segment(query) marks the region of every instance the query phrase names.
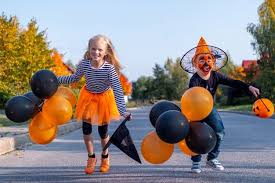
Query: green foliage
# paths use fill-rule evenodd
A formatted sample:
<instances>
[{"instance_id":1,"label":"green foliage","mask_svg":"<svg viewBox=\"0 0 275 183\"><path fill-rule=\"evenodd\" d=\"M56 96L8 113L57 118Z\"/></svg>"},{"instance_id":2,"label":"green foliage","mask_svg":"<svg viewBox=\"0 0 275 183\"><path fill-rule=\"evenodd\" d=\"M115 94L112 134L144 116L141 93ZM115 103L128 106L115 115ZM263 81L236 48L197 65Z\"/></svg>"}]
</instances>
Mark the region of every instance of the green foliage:
<instances>
[{"instance_id":1,"label":"green foliage","mask_svg":"<svg viewBox=\"0 0 275 183\"><path fill-rule=\"evenodd\" d=\"M1 62L0 69L0 92L5 93L11 95L17 95L22 94L30 90L29 81L33 73L41 69L47 69L54 65L51 56L52 51L46 41L46 36L44 31L40 32L39 33L37 24L35 20L30 21L25 29L20 28L18 20L15 16L9 18L3 14L0 17L0 58Z\"/></svg>"},{"instance_id":2,"label":"green foliage","mask_svg":"<svg viewBox=\"0 0 275 183\"><path fill-rule=\"evenodd\" d=\"M187 73L183 71L180 67L180 60L178 57L174 63L172 59L168 58L165 63L164 67L162 67L158 64L155 64L153 71L153 76L141 76L137 81L133 82L133 93L132 95L133 99L142 100L158 100L162 99L173 100L180 100L181 96L186 88L187 88L188 80L189 79Z\"/></svg>"},{"instance_id":3,"label":"green foliage","mask_svg":"<svg viewBox=\"0 0 275 183\"><path fill-rule=\"evenodd\" d=\"M275 19L269 16L269 13L265 13L262 11L269 11L268 7L267 9L263 8L264 4L262 4L260 10L259 14L260 24L256 25L252 23L247 27L248 32L254 37L254 41L251 44L259 56L260 57L259 62L259 73L256 81L257 85L261 88L262 97L266 97L274 101L275 99L275 82L274 78L275 74Z\"/></svg>"},{"instance_id":4,"label":"green foliage","mask_svg":"<svg viewBox=\"0 0 275 183\"><path fill-rule=\"evenodd\" d=\"M227 64L221 69L221 72L226 75L230 76L232 74L230 73L234 73L236 68L236 65L235 65L229 52L227 52L228 58Z\"/></svg>"}]
</instances>

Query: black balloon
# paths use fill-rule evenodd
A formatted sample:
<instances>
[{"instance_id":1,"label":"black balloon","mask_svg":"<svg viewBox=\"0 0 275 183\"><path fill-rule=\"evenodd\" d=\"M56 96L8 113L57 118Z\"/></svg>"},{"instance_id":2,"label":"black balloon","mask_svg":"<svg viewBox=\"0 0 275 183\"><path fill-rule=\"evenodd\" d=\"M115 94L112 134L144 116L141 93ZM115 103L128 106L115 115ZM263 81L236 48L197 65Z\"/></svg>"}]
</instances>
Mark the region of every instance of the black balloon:
<instances>
[{"instance_id":1,"label":"black balloon","mask_svg":"<svg viewBox=\"0 0 275 183\"><path fill-rule=\"evenodd\" d=\"M36 112L35 110L33 114L32 118L33 117L38 113L41 111L42 105L44 101L44 100L41 99L34 95L33 92L27 92L29 93L24 93L26 94L22 95L30 99L36 106Z\"/></svg>"},{"instance_id":2,"label":"black balloon","mask_svg":"<svg viewBox=\"0 0 275 183\"><path fill-rule=\"evenodd\" d=\"M157 120L155 128L156 128L156 132L160 139L168 143L175 144L173 143L177 143L181 141L185 138L188 133L189 129L189 124L188 120L180 111L176 110L169 110L160 115L158 119Z\"/></svg>"},{"instance_id":3,"label":"black balloon","mask_svg":"<svg viewBox=\"0 0 275 183\"><path fill-rule=\"evenodd\" d=\"M216 135L214 131L210 126L205 123L199 122L191 122L190 125L189 133L185 139L186 143L190 150L198 154L205 154L209 152L215 147L217 140L217 139Z\"/></svg>"},{"instance_id":4,"label":"black balloon","mask_svg":"<svg viewBox=\"0 0 275 183\"><path fill-rule=\"evenodd\" d=\"M8 100L5 105L5 113L8 119L10 119L10 120L18 123L27 121L28 120L33 117L34 113L38 110L37 106L28 98L24 96L15 96Z\"/></svg>"},{"instance_id":5,"label":"black balloon","mask_svg":"<svg viewBox=\"0 0 275 183\"><path fill-rule=\"evenodd\" d=\"M58 87L58 82L57 78L54 73L48 70L40 70L33 75L30 82L31 88L34 94L41 99L45 99L51 97L57 91Z\"/></svg>"},{"instance_id":6,"label":"black balloon","mask_svg":"<svg viewBox=\"0 0 275 183\"><path fill-rule=\"evenodd\" d=\"M33 92L30 91L30 92L24 94L23 96L25 96L31 100L35 105L40 106L43 102L43 100L34 95Z\"/></svg>"},{"instance_id":7,"label":"black balloon","mask_svg":"<svg viewBox=\"0 0 275 183\"><path fill-rule=\"evenodd\" d=\"M149 116L150 121L153 126L155 127L156 122L159 116L163 113L170 110L174 110L181 111L181 110L177 105L172 102L164 100L163 100L161 101L160 101L153 105L153 106L150 111Z\"/></svg>"}]
</instances>

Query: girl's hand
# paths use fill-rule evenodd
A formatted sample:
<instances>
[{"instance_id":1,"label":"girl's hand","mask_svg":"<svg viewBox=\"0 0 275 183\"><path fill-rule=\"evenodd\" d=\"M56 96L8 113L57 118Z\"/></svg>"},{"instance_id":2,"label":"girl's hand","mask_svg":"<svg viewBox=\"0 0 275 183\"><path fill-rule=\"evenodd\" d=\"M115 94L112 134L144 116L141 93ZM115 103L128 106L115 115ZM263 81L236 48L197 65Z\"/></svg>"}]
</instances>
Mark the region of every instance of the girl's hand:
<instances>
[{"instance_id":1,"label":"girl's hand","mask_svg":"<svg viewBox=\"0 0 275 183\"><path fill-rule=\"evenodd\" d=\"M129 122L132 118L132 114L129 112L125 112L123 116L125 118L129 116Z\"/></svg>"},{"instance_id":2,"label":"girl's hand","mask_svg":"<svg viewBox=\"0 0 275 183\"><path fill-rule=\"evenodd\" d=\"M259 89L250 85L249 88L249 90L257 99L258 95L260 95L260 93Z\"/></svg>"}]
</instances>

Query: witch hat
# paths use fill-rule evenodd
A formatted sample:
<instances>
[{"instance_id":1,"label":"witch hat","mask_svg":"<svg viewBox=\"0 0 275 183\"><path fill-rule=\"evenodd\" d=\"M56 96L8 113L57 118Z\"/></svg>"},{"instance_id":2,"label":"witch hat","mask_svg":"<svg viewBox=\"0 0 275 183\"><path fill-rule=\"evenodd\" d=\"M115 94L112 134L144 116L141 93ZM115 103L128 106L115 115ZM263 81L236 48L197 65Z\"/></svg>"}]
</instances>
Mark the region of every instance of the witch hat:
<instances>
[{"instance_id":1,"label":"witch hat","mask_svg":"<svg viewBox=\"0 0 275 183\"><path fill-rule=\"evenodd\" d=\"M118 147L119 149L131 158L140 163L141 165L141 161L135 146L128 129L125 124L129 119L130 117L130 115L126 117L115 131L108 142L103 149L104 152L108 147L109 147L111 143Z\"/></svg>"},{"instance_id":2,"label":"witch hat","mask_svg":"<svg viewBox=\"0 0 275 183\"><path fill-rule=\"evenodd\" d=\"M180 64L183 70L187 71L185 72L193 73L197 72L197 69L194 62L196 57L197 56L201 54L210 54L213 56L215 64L214 65L213 70L216 71L220 69L225 66L228 60L228 56L227 55L223 50L219 48L214 46L208 45L203 37L201 37L198 43L197 47L195 47L191 49L183 55L182 60L181 58Z\"/></svg>"}]
</instances>

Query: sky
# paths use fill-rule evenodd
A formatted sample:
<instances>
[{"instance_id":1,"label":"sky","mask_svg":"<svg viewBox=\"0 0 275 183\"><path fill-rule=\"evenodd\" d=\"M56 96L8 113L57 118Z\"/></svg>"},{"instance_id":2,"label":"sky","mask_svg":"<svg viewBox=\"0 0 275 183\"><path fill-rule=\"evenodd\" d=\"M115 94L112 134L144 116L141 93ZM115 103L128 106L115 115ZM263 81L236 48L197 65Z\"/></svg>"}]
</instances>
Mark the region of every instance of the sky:
<instances>
[{"instance_id":1,"label":"sky","mask_svg":"<svg viewBox=\"0 0 275 183\"><path fill-rule=\"evenodd\" d=\"M40 31L46 30L47 40L52 48L56 48L60 53L64 54L64 61L70 60L76 65L82 58L84 53L87 48L88 40L92 37L98 34L103 34L107 36L112 40L121 63L124 67L123 71L126 75L132 81L143 75L147 76L152 75L152 69L156 63L163 66L165 61L168 57L174 59L183 56L185 52L196 46L201 36L205 38L208 44L219 47L229 53L234 63L240 65L243 59L256 59L257 56L250 43L254 39L246 30L249 23L258 24L258 19L257 8L264 0L154 0L139 0L133 1L127 0L65 0L0 0L0 12L8 16L17 16L22 28L26 27L27 23L33 18L36 20Z\"/></svg>"}]
</instances>

